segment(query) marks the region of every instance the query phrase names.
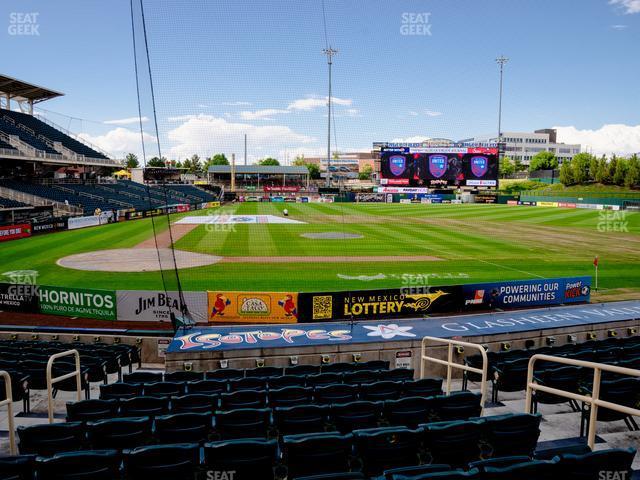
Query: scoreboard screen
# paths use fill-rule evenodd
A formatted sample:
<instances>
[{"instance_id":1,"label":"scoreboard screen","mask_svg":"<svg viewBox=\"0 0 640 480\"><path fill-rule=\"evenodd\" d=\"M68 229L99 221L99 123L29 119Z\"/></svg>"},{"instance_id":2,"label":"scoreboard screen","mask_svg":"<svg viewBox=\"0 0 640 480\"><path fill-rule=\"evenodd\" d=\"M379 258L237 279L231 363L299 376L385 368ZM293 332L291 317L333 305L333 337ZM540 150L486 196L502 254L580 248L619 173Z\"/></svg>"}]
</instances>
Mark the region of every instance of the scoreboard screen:
<instances>
[{"instance_id":1,"label":"scoreboard screen","mask_svg":"<svg viewBox=\"0 0 640 480\"><path fill-rule=\"evenodd\" d=\"M496 187L498 175L498 149L481 147L437 147L417 148L399 147L401 148L382 149L381 154L381 185L416 187L428 187L439 188L455 186L480 187Z\"/></svg>"}]
</instances>

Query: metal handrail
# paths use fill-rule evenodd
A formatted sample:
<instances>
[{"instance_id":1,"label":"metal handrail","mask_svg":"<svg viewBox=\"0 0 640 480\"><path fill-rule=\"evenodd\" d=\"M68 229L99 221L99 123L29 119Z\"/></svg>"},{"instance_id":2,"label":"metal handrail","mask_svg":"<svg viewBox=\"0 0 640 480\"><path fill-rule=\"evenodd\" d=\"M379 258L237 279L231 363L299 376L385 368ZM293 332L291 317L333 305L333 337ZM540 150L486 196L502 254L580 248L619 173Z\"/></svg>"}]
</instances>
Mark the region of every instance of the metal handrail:
<instances>
[{"instance_id":1,"label":"metal handrail","mask_svg":"<svg viewBox=\"0 0 640 480\"><path fill-rule=\"evenodd\" d=\"M637 377L640 377L640 370L599 363L541 354L535 354L529 360L525 406L525 413L532 413L532 394L534 390L543 392L590 404L590 412L588 436L588 446L593 450L595 443L597 416L599 407L605 408L632 416L640 416L640 410L599 399L602 370L604 371ZM537 360L549 361L567 365L594 369L593 385L591 395L583 395L537 384L534 380L534 365Z\"/></svg>"},{"instance_id":2,"label":"metal handrail","mask_svg":"<svg viewBox=\"0 0 640 480\"><path fill-rule=\"evenodd\" d=\"M432 337L423 337L421 347L421 363L420 376L424 379L425 371L425 361L447 366L447 371L446 388L445 392L448 396L451 391L451 385L452 369L454 368L469 372L480 373L482 377L481 388L481 416L484 408L487 390L487 380L488 360L486 352L482 345L451 339ZM458 363L453 362L453 346L460 346L475 349L480 351L483 361L482 368L478 368ZM448 344L448 351L447 360L443 360L426 355L426 342L432 342Z\"/></svg>"},{"instance_id":3,"label":"metal handrail","mask_svg":"<svg viewBox=\"0 0 640 480\"><path fill-rule=\"evenodd\" d=\"M48 360L46 373L47 387L48 411L48 415L49 423L53 423L53 384L60 382L73 377L76 376L77 392L77 401L81 400L82 387L80 363L80 356L78 350L72 349L52 355ZM58 377L52 379L52 368L53 364L56 359L71 355L75 356L75 370Z\"/></svg>"},{"instance_id":4,"label":"metal handrail","mask_svg":"<svg viewBox=\"0 0 640 480\"><path fill-rule=\"evenodd\" d=\"M11 377L7 371L0 371L0 377L4 377L5 387L5 400L0 401L0 408L6 405L7 407L8 418L7 423L9 434L10 455L16 455L17 450L16 449L14 425L13 408L12 401L13 403Z\"/></svg>"}]
</instances>

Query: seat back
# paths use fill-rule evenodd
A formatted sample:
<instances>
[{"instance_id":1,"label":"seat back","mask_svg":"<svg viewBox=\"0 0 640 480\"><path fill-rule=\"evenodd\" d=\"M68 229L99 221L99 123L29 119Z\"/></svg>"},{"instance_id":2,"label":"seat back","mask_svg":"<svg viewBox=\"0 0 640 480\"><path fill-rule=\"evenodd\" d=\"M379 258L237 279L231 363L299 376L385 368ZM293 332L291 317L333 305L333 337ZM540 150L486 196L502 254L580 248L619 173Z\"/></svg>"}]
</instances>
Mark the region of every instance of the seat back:
<instances>
[{"instance_id":1,"label":"seat back","mask_svg":"<svg viewBox=\"0 0 640 480\"><path fill-rule=\"evenodd\" d=\"M121 450L146 445L152 441L152 437L151 432L152 422L150 417L132 417L130 418L119 418L96 421L87 423L88 440L92 448L97 449L112 449Z\"/></svg>"},{"instance_id":2,"label":"seat back","mask_svg":"<svg viewBox=\"0 0 640 480\"><path fill-rule=\"evenodd\" d=\"M92 399L75 402L69 402L66 404L67 414L66 421L92 421L116 417L119 409L119 402L115 399L104 400L98 399Z\"/></svg>"},{"instance_id":3,"label":"seat back","mask_svg":"<svg viewBox=\"0 0 640 480\"><path fill-rule=\"evenodd\" d=\"M266 408L259 409L239 409L227 411L216 412L215 417L215 433L222 439L249 438L265 438L269 435L271 415L271 410Z\"/></svg>"},{"instance_id":4,"label":"seat back","mask_svg":"<svg viewBox=\"0 0 640 480\"><path fill-rule=\"evenodd\" d=\"M213 416L208 413L179 413L170 415L156 417L155 422L155 437L158 443L202 443L208 440L212 430L212 424Z\"/></svg>"},{"instance_id":5,"label":"seat back","mask_svg":"<svg viewBox=\"0 0 640 480\"><path fill-rule=\"evenodd\" d=\"M120 456L116 450L96 450L92 451L67 452L60 453L48 458L38 457L37 462L38 480L58 480L62 479L87 480L111 480L120 477L120 466L121 460Z\"/></svg>"},{"instance_id":6,"label":"seat back","mask_svg":"<svg viewBox=\"0 0 640 480\"><path fill-rule=\"evenodd\" d=\"M303 475L312 475L345 472L351 470L353 435L341 435L337 433L321 433L319 434L297 435L284 436L283 441L283 458L288 467L289 478L297 478Z\"/></svg>"},{"instance_id":7,"label":"seat back","mask_svg":"<svg viewBox=\"0 0 640 480\"><path fill-rule=\"evenodd\" d=\"M420 460L419 456L422 432L418 430L413 430L402 427L389 427L376 429L358 430L353 431L356 450L363 463L363 473L368 476L380 475L385 470L392 468L419 464Z\"/></svg>"},{"instance_id":8,"label":"seat back","mask_svg":"<svg viewBox=\"0 0 640 480\"><path fill-rule=\"evenodd\" d=\"M163 480L193 480L200 462L200 452L198 444L185 444L159 445L140 447L124 452L124 469L126 478L133 480L148 478Z\"/></svg>"},{"instance_id":9,"label":"seat back","mask_svg":"<svg viewBox=\"0 0 640 480\"><path fill-rule=\"evenodd\" d=\"M250 439L246 440L234 440L206 443L204 447L204 465L207 470L220 471L226 472L235 471L234 480L274 480L274 470L277 460L277 440L261 440Z\"/></svg>"},{"instance_id":10,"label":"seat back","mask_svg":"<svg viewBox=\"0 0 640 480\"><path fill-rule=\"evenodd\" d=\"M59 452L81 450L86 444L82 422L67 422L65 423L42 424L30 426L20 426L16 429L20 440L19 449L21 454L35 454L45 456L49 456Z\"/></svg>"}]
</instances>

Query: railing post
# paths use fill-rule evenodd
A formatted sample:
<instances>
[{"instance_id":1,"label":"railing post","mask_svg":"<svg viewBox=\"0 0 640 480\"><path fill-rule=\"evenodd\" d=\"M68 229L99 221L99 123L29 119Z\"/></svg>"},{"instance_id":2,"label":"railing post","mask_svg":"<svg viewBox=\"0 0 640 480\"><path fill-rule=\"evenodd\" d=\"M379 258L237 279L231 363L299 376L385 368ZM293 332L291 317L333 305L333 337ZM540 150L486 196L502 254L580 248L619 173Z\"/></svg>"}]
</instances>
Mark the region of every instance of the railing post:
<instances>
[{"instance_id":1,"label":"railing post","mask_svg":"<svg viewBox=\"0 0 640 480\"><path fill-rule=\"evenodd\" d=\"M7 371L0 371L0 377L4 377L5 389L5 400L0 402L0 406L6 405L8 417L7 422L7 426L9 433L9 449L10 455L16 455L17 453L15 439L14 419L13 412L13 403L11 377Z\"/></svg>"},{"instance_id":2,"label":"railing post","mask_svg":"<svg viewBox=\"0 0 640 480\"><path fill-rule=\"evenodd\" d=\"M594 370L592 393L592 399L590 413L588 435L588 446L593 450L595 443L598 408L598 403L600 391L601 375L601 369L597 367Z\"/></svg>"},{"instance_id":3,"label":"railing post","mask_svg":"<svg viewBox=\"0 0 640 480\"><path fill-rule=\"evenodd\" d=\"M50 357L47 364L46 376L47 384L48 418L49 423L53 423L54 417L53 392L53 384L65 380L74 376L76 377L77 395L77 401L80 401L82 398L81 394L82 390L80 363L80 357L77 350L73 349L55 354ZM62 357L70 355L74 355L75 359L75 367L74 371L55 378L52 377L52 367L55 360Z\"/></svg>"},{"instance_id":4,"label":"railing post","mask_svg":"<svg viewBox=\"0 0 640 480\"><path fill-rule=\"evenodd\" d=\"M534 373L534 366L536 359L534 355L529 361L527 376L527 383L525 403L525 413L531 413L532 409L532 388Z\"/></svg>"},{"instance_id":5,"label":"railing post","mask_svg":"<svg viewBox=\"0 0 640 480\"><path fill-rule=\"evenodd\" d=\"M453 349L453 345L449 342L448 347L447 375L446 392L446 396L450 395L451 391L452 367L453 355L452 357Z\"/></svg>"}]
</instances>

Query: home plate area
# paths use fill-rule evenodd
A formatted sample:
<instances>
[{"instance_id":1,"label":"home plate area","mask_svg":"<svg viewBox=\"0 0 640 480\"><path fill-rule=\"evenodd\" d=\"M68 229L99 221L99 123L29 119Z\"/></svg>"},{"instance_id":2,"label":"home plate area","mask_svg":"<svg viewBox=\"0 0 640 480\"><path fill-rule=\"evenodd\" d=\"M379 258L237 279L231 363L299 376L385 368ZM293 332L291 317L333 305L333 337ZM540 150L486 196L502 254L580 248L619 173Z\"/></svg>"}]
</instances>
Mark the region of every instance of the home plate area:
<instances>
[{"instance_id":1,"label":"home plate area","mask_svg":"<svg viewBox=\"0 0 640 480\"><path fill-rule=\"evenodd\" d=\"M194 224L217 225L240 224L300 224L307 223L300 221L272 215L212 215L210 216L188 216L176 222L176 224Z\"/></svg>"}]
</instances>

